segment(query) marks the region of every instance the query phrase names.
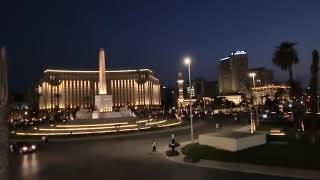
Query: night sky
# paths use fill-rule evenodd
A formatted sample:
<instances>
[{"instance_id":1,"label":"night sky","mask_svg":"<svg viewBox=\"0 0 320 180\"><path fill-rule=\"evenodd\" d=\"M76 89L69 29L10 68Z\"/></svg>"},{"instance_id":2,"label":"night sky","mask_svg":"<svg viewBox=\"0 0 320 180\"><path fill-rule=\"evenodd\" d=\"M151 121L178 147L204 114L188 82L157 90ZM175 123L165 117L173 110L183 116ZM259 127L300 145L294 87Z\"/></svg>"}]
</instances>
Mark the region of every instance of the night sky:
<instances>
[{"instance_id":1,"label":"night sky","mask_svg":"<svg viewBox=\"0 0 320 180\"><path fill-rule=\"evenodd\" d=\"M98 69L98 50L101 46L105 49L107 57L107 68L114 69L149 68L155 72L164 86L174 86L177 72L186 69L182 64L183 57L187 55L191 56L193 60L192 75L196 77L202 77L208 80L217 80L217 66L220 58L227 56L233 50L246 50L248 54L250 67L264 66L273 68L277 79L286 80L289 76L272 65L272 54L276 46L282 41L286 40L298 42L297 48L301 62L294 69L294 77L304 83L309 81L309 70L312 50L316 48L320 51L320 0L274 0L262 1L247 0L240 1L222 0L218 1L212 0L208 1L166 0L157 1L153 0L116 0L112 1L102 0L73 1L69 0L61 1L55 0L49 1L23 0L19 1L11 0L7 0L0 2L0 44L8 47L9 59L9 83L11 90L18 91L24 90L40 79L43 70L47 68L76 69Z\"/></svg>"}]
</instances>

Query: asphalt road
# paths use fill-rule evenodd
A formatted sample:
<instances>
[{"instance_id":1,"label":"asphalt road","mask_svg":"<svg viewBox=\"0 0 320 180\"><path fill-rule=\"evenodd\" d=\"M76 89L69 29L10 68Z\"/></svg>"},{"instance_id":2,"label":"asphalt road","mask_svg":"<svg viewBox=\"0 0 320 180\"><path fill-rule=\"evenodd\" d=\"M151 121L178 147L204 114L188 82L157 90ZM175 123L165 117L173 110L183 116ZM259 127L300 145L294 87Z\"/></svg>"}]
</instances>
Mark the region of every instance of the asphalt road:
<instances>
[{"instance_id":1,"label":"asphalt road","mask_svg":"<svg viewBox=\"0 0 320 180\"><path fill-rule=\"evenodd\" d=\"M169 161L162 156L163 147L169 143L171 132L162 132L157 134L129 137L123 137L101 140L92 140L76 142L51 143L40 146L38 151L32 154L18 155L14 154L10 154L9 165L9 171L12 180L77 180L88 179L92 180L97 179L150 179L154 180L158 179L175 180L181 179L185 180L206 179L257 179L261 180L280 179L289 179L285 178L225 171L179 164ZM195 130L195 134L213 131L215 123L211 123L205 122ZM175 132L177 141L185 141L189 139L190 130L182 130ZM151 153L151 142L154 137L157 143L158 149L158 153Z\"/></svg>"}]
</instances>

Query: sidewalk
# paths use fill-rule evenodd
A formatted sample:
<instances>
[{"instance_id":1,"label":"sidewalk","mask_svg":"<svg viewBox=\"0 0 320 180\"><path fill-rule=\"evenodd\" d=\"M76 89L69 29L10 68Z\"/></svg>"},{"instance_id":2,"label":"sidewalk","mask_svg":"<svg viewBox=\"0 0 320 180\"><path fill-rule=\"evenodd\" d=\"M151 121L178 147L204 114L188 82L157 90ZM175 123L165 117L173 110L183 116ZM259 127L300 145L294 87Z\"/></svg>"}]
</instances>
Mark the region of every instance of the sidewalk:
<instances>
[{"instance_id":1,"label":"sidewalk","mask_svg":"<svg viewBox=\"0 0 320 180\"><path fill-rule=\"evenodd\" d=\"M165 153L169 149L165 146L164 149L163 154L165 158L174 162L182 164L195 166L199 167L203 167L223 170L237 172L250 173L266 175L275 176L294 178L320 180L320 171L314 170L310 170L291 168L275 166L271 166L259 165L243 163L238 163L218 161L208 160L200 160L199 162L195 163L189 163L184 161L185 156L181 153L180 148L176 150L178 150L180 154L179 156L175 156L171 157L166 156ZM182 148L183 147L191 142L184 142L180 144Z\"/></svg>"}]
</instances>

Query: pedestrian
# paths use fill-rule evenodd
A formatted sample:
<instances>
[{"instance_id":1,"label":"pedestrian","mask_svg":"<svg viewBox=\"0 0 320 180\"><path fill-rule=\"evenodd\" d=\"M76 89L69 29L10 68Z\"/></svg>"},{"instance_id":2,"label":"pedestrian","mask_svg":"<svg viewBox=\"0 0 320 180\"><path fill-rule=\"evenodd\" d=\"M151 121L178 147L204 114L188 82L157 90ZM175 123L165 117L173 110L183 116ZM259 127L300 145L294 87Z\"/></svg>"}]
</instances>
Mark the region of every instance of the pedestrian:
<instances>
[{"instance_id":1,"label":"pedestrian","mask_svg":"<svg viewBox=\"0 0 320 180\"><path fill-rule=\"evenodd\" d=\"M171 136L171 144L173 144L173 146L176 142L175 135L173 133Z\"/></svg>"},{"instance_id":2,"label":"pedestrian","mask_svg":"<svg viewBox=\"0 0 320 180\"><path fill-rule=\"evenodd\" d=\"M169 144L169 148L170 147L173 152L177 146L177 142L176 141L175 136L173 133L171 136L171 143Z\"/></svg>"},{"instance_id":3,"label":"pedestrian","mask_svg":"<svg viewBox=\"0 0 320 180\"><path fill-rule=\"evenodd\" d=\"M152 152L156 152L156 143L154 139L152 141Z\"/></svg>"}]
</instances>

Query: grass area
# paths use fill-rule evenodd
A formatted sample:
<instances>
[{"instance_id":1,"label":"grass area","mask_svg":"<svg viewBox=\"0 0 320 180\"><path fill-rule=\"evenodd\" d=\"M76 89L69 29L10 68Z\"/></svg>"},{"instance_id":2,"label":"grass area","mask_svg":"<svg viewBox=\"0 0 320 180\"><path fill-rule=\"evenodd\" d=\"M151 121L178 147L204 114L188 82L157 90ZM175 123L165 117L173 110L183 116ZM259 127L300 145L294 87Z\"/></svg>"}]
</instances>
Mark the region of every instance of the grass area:
<instances>
[{"instance_id":1,"label":"grass area","mask_svg":"<svg viewBox=\"0 0 320 180\"><path fill-rule=\"evenodd\" d=\"M267 135L267 144L243 150L236 152L232 152L216 149L212 147L198 144L188 145L182 148L182 153L194 161L198 161L201 159L216 160L220 161L248 163L266 165L274 165L279 166L299 168L310 169L316 169L320 170L320 143L314 144L314 145L310 143L310 136L306 133L299 133L299 137L300 138L296 139L297 132L292 122L280 122L272 123L261 123L258 127L257 131L270 131L270 129L280 129L287 134L284 136L275 136Z\"/></svg>"},{"instance_id":2,"label":"grass area","mask_svg":"<svg viewBox=\"0 0 320 180\"><path fill-rule=\"evenodd\" d=\"M232 152L221 150L216 149L212 147L198 144L188 145L182 148L182 153L184 154L195 162L201 159L216 160L220 161L235 162L249 163L265 165L272 165L289 167L309 169L320 169L320 155L319 157L320 149L320 143L314 145L307 143L300 142L296 141L289 141L288 144L267 144L251 148L236 152Z\"/></svg>"}]
</instances>

